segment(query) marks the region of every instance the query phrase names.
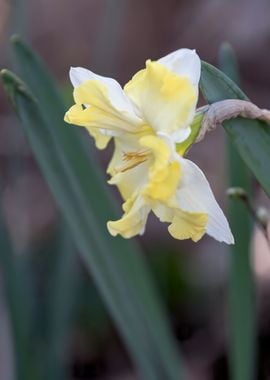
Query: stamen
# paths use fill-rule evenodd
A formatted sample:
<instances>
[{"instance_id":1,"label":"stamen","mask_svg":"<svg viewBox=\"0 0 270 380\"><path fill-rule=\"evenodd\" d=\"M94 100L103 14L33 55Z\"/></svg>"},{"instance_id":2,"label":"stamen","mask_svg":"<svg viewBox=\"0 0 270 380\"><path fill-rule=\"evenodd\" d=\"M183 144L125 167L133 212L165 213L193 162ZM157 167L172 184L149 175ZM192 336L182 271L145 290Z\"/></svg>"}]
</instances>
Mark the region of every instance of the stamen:
<instances>
[{"instance_id":1,"label":"stamen","mask_svg":"<svg viewBox=\"0 0 270 380\"><path fill-rule=\"evenodd\" d=\"M143 150L139 151L127 152L123 153L123 161L124 161L123 165L122 165L115 169L118 172L122 172L122 173L133 168L146 161L149 157L150 151L148 150Z\"/></svg>"}]
</instances>

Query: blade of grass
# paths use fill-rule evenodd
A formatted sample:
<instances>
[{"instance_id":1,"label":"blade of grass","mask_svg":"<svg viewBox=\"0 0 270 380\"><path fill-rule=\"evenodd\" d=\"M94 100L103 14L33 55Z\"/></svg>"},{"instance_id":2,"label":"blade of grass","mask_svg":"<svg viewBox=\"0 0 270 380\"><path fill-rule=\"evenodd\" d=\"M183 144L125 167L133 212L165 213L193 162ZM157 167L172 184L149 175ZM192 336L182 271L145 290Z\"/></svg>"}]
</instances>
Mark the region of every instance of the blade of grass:
<instances>
[{"instance_id":1,"label":"blade of grass","mask_svg":"<svg viewBox=\"0 0 270 380\"><path fill-rule=\"evenodd\" d=\"M65 140L66 146L66 155L73 154L74 161L79 159L78 152L83 152L89 156L89 160L84 159L83 153L80 157L81 164L84 163L84 174L80 178L88 178L87 187L88 185L87 195L92 190L93 197L103 194L103 199L98 203L92 203L92 208L94 209L101 228L107 238L109 237L105 226L108 219L119 215L118 209L116 211L115 203L108 195L108 188L105 184L104 176L101 177L99 170L91 164L94 160L90 153L89 145L82 134L82 130L76 127L71 131L63 121L63 114L67 110L52 79L38 56L19 39L15 37L13 40L14 49L21 71L22 76L29 83L31 83L31 88L42 104L46 105L48 110L54 111L54 120L58 128L51 128L56 147L58 147L59 142ZM145 315L150 326L153 326L152 331L157 340L163 340L163 353L164 361L170 362L174 356L175 349L172 350L173 344L163 308L161 306L159 299L153 286L149 280L149 273L138 246L133 239L128 241L119 238L110 238L109 243L115 252L122 252L123 256L120 261L124 272L129 272L128 276L132 286L138 288L140 301L147 306L147 312ZM73 148L76 141L78 142L78 147L77 152ZM41 87L45 88L46 92L40 92ZM38 81L33 80L34 77L38 78ZM50 107L52 102L55 107ZM92 176L93 181L89 180ZM86 177L86 173L90 174ZM168 357L164 357L165 353ZM159 326L157 331L156 326Z\"/></svg>"},{"instance_id":2,"label":"blade of grass","mask_svg":"<svg viewBox=\"0 0 270 380\"><path fill-rule=\"evenodd\" d=\"M97 227L97 223L86 215L78 201L77 191L69 182L63 175L64 171L62 166L60 157L53 157L51 150L54 142L46 135L46 124L37 107L29 98L24 95L19 97L16 92L15 97L16 106L21 118L23 126L27 128L32 125L38 126L42 132L37 135L32 131L26 130L27 136L30 143L36 156L42 171L49 183L53 194L55 196L61 211L66 218L71 232L74 234L83 261L94 278L96 283L100 290L111 313L115 318L118 327L131 346L131 349L134 354L138 365L142 368L142 372L147 375L151 379L154 375L151 360L148 353L144 337L141 336L141 328L134 325L133 315L136 319L136 312L132 315L130 309L130 301L132 302L132 297L127 298L125 294L126 288L124 284L120 285L122 274L118 273L117 279L114 269L114 265L109 265L104 258L104 253L107 252L105 243ZM3 79L6 80L8 73L3 73ZM87 207L91 216L91 207ZM43 142L49 144L44 147ZM138 340L134 339L134 332ZM95 253L96 256L94 260L92 258Z\"/></svg>"},{"instance_id":3,"label":"blade of grass","mask_svg":"<svg viewBox=\"0 0 270 380\"><path fill-rule=\"evenodd\" d=\"M54 142L56 151L59 152L59 144L63 146L63 165L69 170L72 163L76 165L76 170L80 172L81 186L75 180L75 185L80 187L77 191L81 192L81 187L85 187L85 201L89 202L90 195L94 199L99 196L101 202L91 202L91 206L96 216L95 223L99 223L99 227L112 250L120 255L118 264L122 266L122 270L127 276L132 288L138 289L139 305L148 311L142 310L152 334L156 342L162 341L162 357L164 362L171 363L171 375L174 371L173 368L179 366L179 359L175 357L175 349L163 308L150 279L150 275L137 244L132 240L127 241L120 238L111 238L106 229L106 221L113 216L117 218L115 203L108 195L108 189L105 185L105 179L101 177L100 173L93 163L94 159L90 154L90 149L82 135L81 128L70 128L62 121L66 108L54 82L38 56L17 37L13 37L14 50L22 77L26 80L35 95L44 109L44 116L49 115L48 128Z\"/></svg>"},{"instance_id":4,"label":"blade of grass","mask_svg":"<svg viewBox=\"0 0 270 380\"><path fill-rule=\"evenodd\" d=\"M225 42L221 45L219 53L219 65L222 72L226 75L235 83L239 86L240 84L240 77L237 60L234 51L232 47L229 43Z\"/></svg>"},{"instance_id":5,"label":"blade of grass","mask_svg":"<svg viewBox=\"0 0 270 380\"><path fill-rule=\"evenodd\" d=\"M25 127L44 174L49 180L52 190L75 235L87 267L91 270L93 276L125 340L145 378L179 378L179 365L175 348L164 313L149 278L148 271L136 246L120 239L111 239L105 231L105 219L112 208L96 171L91 165L85 153L84 145L78 140L77 130L63 125L62 118L63 103L56 114L52 115L56 100L59 105L59 98L48 79L44 80L44 70L40 66L38 61L38 70L42 70L42 84L36 83L36 89L41 88L49 95L53 95L50 99L53 103L51 115L52 119L57 115L57 124L47 121L37 108L36 104L25 95L16 92L16 103ZM91 202L90 195L102 197L103 209L95 202ZM27 59L29 59L29 51L26 52ZM102 236L99 229L103 230Z\"/></svg>"},{"instance_id":6,"label":"blade of grass","mask_svg":"<svg viewBox=\"0 0 270 380\"><path fill-rule=\"evenodd\" d=\"M70 236L67 232L67 228L61 218L56 233L56 245L50 254L53 258L51 277L47 291L46 302L47 306L46 310L47 318L47 340L47 356L45 352L42 359L43 375L43 379L59 380L67 378L66 368L67 368L65 347L67 339L67 334L71 325L74 315L75 317L76 296L79 289L80 280L76 266L76 255L75 248Z\"/></svg>"},{"instance_id":7,"label":"blade of grass","mask_svg":"<svg viewBox=\"0 0 270 380\"><path fill-rule=\"evenodd\" d=\"M229 200L229 220L235 239L235 245L231 247L229 283L229 318L230 332L229 355L231 379L238 380L245 379L250 380L254 378L255 360L255 317L254 284L250 264L250 248L251 222L247 209L242 202L234 200ZM251 175L232 143L228 135L227 140L227 154L228 176L229 186L239 186L245 189L249 195L251 192ZM220 65L223 71L235 81L240 82L235 59L232 51L228 45L224 45L220 52ZM218 100L222 97L242 96L241 92L233 91L232 95L225 86L214 84L215 88L211 88L212 84L215 80L213 75L213 79L210 83L205 80L204 84L206 99L210 101ZM234 121L234 126L235 130L242 121Z\"/></svg>"},{"instance_id":8,"label":"blade of grass","mask_svg":"<svg viewBox=\"0 0 270 380\"><path fill-rule=\"evenodd\" d=\"M252 192L252 177L250 172L228 137L226 140L227 146L228 186L231 187L242 187L250 196ZM242 250L248 253L249 249L251 227L251 223L246 208L241 202L235 202L230 199L229 206L232 221L235 221L235 233L239 233L238 243L242 242ZM236 58L232 49L228 43L224 43L221 47L219 57L219 64L222 71L238 85L240 81ZM249 235L249 239L245 238Z\"/></svg>"},{"instance_id":9,"label":"blade of grass","mask_svg":"<svg viewBox=\"0 0 270 380\"><path fill-rule=\"evenodd\" d=\"M230 349L229 354L231 378L235 380L245 379L250 380L254 378L254 372L256 352L255 319L254 281L250 264L250 255L251 221L248 211L243 202L229 199L229 220L235 239L235 245L231 247L229 291L229 300L230 330L231 328L229 347ZM250 197L252 193L252 178L250 173L232 144L227 137L227 151L228 183L229 187L242 187ZM236 58L230 44L221 45L219 61L221 70L237 84L240 82ZM243 315L246 317L243 322Z\"/></svg>"},{"instance_id":10,"label":"blade of grass","mask_svg":"<svg viewBox=\"0 0 270 380\"><path fill-rule=\"evenodd\" d=\"M10 321L14 355L15 359L15 368L16 378L19 380L28 380L33 374L33 369L30 363L30 358L29 354L30 350L29 341L29 336L31 321L31 304L30 300L31 294L29 290L27 279L25 277L26 274L23 260L20 260L15 256L4 221L2 209L0 211L0 262L6 301Z\"/></svg>"}]
</instances>

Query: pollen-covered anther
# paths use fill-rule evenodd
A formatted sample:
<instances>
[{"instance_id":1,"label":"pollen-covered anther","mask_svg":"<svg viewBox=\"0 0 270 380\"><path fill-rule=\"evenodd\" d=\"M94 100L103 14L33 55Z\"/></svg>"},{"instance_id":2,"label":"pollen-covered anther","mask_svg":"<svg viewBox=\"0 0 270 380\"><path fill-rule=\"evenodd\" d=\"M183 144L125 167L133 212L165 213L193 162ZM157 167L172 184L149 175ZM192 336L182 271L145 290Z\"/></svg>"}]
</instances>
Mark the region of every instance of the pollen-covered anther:
<instances>
[{"instance_id":1,"label":"pollen-covered anther","mask_svg":"<svg viewBox=\"0 0 270 380\"><path fill-rule=\"evenodd\" d=\"M123 165L119 166L116 170L118 172L125 172L139 165L144 162L148 159L150 154L150 150L142 150L138 151L134 151L128 152L123 153Z\"/></svg>"}]
</instances>

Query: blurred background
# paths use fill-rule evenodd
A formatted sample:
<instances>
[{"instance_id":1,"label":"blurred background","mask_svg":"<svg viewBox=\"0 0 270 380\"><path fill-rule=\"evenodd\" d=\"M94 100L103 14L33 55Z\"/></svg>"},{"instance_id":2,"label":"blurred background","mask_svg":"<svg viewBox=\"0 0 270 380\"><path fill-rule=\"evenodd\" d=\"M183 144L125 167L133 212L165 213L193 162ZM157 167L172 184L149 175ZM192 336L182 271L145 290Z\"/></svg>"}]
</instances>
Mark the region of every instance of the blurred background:
<instances>
[{"instance_id":1,"label":"blurred background","mask_svg":"<svg viewBox=\"0 0 270 380\"><path fill-rule=\"evenodd\" d=\"M270 108L270 22L270 3L266 0L206 1L156 0L57 0L0 0L0 67L11 67L9 37L12 33L20 33L35 48L58 81L68 103L72 104L72 91L68 76L69 66L82 66L102 75L114 77L124 85L133 74L143 67L146 59L156 59L174 50L184 47L196 49L202 59L218 66L220 46L225 40L232 45L237 57L243 89L253 101L261 107ZM153 274L168 309L173 331L181 347L185 363L191 380L203 380L228 379L227 347L228 343L228 285L230 253L228 248L205 236L199 244L174 241L168 234L166 227L151 218L146 235L139 240L150 263ZM18 121L12 111L1 88L0 93L0 158L1 204L4 220L19 262L28 263L25 279L25 293L29 282L35 283L35 297L36 330L32 349L37 361L42 359L42 349L49 344L44 337L48 299L53 288L51 283L59 252L57 208L27 144ZM77 380L81 379L120 380L137 379L127 354L94 286L89 280L80 261L75 259L72 274L68 276L65 295L71 299L66 315L68 328L62 338L65 342L63 356L68 379ZM252 266L256 284L259 361L258 379L270 379L270 366L268 358L270 353L269 305L270 251L263 233L255 228L252 234ZM217 130L189 151L189 155L205 172L220 204L226 211L227 165L225 136L223 130ZM4 274L0 268L0 379L14 379L14 368L9 316L2 278ZM99 165L105 168L110 152L96 152L89 138L89 149L93 148ZM256 185L256 203L269 208L269 201ZM115 203L120 201L115 192Z\"/></svg>"}]
</instances>

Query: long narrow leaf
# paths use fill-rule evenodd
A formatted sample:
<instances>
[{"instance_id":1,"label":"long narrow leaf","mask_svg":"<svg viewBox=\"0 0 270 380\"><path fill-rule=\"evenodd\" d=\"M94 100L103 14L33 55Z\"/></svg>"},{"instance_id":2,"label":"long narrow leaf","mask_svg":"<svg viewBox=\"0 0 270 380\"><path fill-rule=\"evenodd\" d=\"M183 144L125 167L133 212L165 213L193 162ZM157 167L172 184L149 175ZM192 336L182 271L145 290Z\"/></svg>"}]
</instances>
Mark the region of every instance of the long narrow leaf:
<instances>
[{"instance_id":1,"label":"long narrow leaf","mask_svg":"<svg viewBox=\"0 0 270 380\"><path fill-rule=\"evenodd\" d=\"M33 367L30 363L30 345L29 336L31 320L30 306L31 304L30 300L31 294L28 287L28 283L25 278L24 263L15 256L4 221L1 209L0 214L0 256L1 276L3 280L3 287L10 320L11 331L15 361L15 375L18 380L26 380L33 375Z\"/></svg>"},{"instance_id":2,"label":"long narrow leaf","mask_svg":"<svg viewBox=\"0 0 270 380\"><path fill-rule=\"evenodd\" d=\"M66 219L75 238L86 266L90 270L110 312L126 342L135 361L139 367L144 378L151 379L172 379L179 378L180 367L174 345L167 322L149 277L148 271L140 253L136 246L120 239L110 238L105 228L105 221L112 208L109 199L101 182L100 177L85 151L85 144L81 144L77 128L67 127L62 121L64 107L43 67L34 55L23 44L16 42L23 69L26 58L32 67L31 75L35 82L28 82L36 94L38 90L47 96L39 97L40 107L31 99L19 90L16 80L12 80L9 74L4 74L4 80L7 85L12 82L12 92L16 88L13 98L36 157L56 199ZM50 101L52 106L47 106ZM100 202L104 207L99 206ZM96 202L99 197L100 201Z\"/></svg>"},{"instance_id":3,"label":"long narrow leaf","mask_svg":"<svg viewBox=\"0 0 270 380\"><path fill-rule=\"evenodd\" d=\"M48 131L52 136L55 146L55 150L60 153L59 144L63 146L63 164L69 172L72 163L79 174L81 183L76 180L74 184L80 193L85 190L85 202L90 203L95 215L95 224L99 222L99 228L102 233L102 238L107 240L107 247L120 255L118 265L122 265L122 271L131 283L131 288L138 288L139 305L141 304L147 309L143 313L158 345L162 340L162 355L164 362L170 363L171 373L174 373L173 367L180 365L175 357L175 349L164 313L153 285L151 281L147 266L135 241L127 241L120 238L111 238L106 229L106 221L112 217L117 217L115 202L109 197L105 179L93 163L94 159L90 154L90 149L85 140L81 128L76 127L72 128L68 126L62 121L66 108L53 80L38 56L17 37L13 37L14 52L17 59L18 67L23 78L29 85L34 94L38 98L43 110L43 115L48 118ZM92 201L98 196L99 202ZM114 262L113 258L108 259L112 260L111 267Z\"/></svg>"},{"instance_id":4,"label":"long narrow leaf","mask_svg":"<svg viewBox=\"0 0 270 380\"><path fill-rule=\"evenodd\" d=\"M53 262L53 266L49 285L47 290L46 311L48 328L46 340L48 344L46 348L48 352L43 355L42 362L42 378L52 380L59 380L67 378L66 370L67 366L66 359L66 338L72 322L75 316L76 297L78 293L80 283L80 279L78 271L76 267L76 259L75 248L71 236L67 232L67 228L64 222L59 217L58 227L56 230L56 244L54 244L54 252L50 252Z\"/></svg>"},{"instance_id":5,"label":"long narrow leaf","mask_svg":"<svg viewBox=\"0 0 270 380\"><path fill-rule=\"evenodd\" d=\"M243 160L252 172L268 195L270 197L270 176L265 174L269 172L270 146L270 126L260 121L237 118L237 119L224 122L223 125L232 142ZM203 94L208 103L212 103L229 98L247 100L246 96L235 83L219 70L208 63L202 62L202 71L200 85Z\"/></svg>"},{"instance_id":6,"label":"long narrow leaf","mask_svg":"<svg viewBox=\"0 0 270 380\"><path fill-rule=\"evenodd\" d=\"M243 379L250 380L254 377L255 349L255 331L254 327L255 311L253 277L250 265L250 250L251 222L247 208L241 201L233 199L229 201L229 217L230 223L235 239L235 244L231 248L230 267L229 296L230 318L229 322L231 332L229 346L230 366L231 378L237 380ZM235 186L243 188L250 196L252 192L252 179L250 173L234 147L227 137L228 186ZM232 48L227 43L221 46L220 55L220 67L224 73L237 83L239 83L239 77L236 60ZM243 314L246 320L243 323Z\"/></svg>"}]
</instances>

